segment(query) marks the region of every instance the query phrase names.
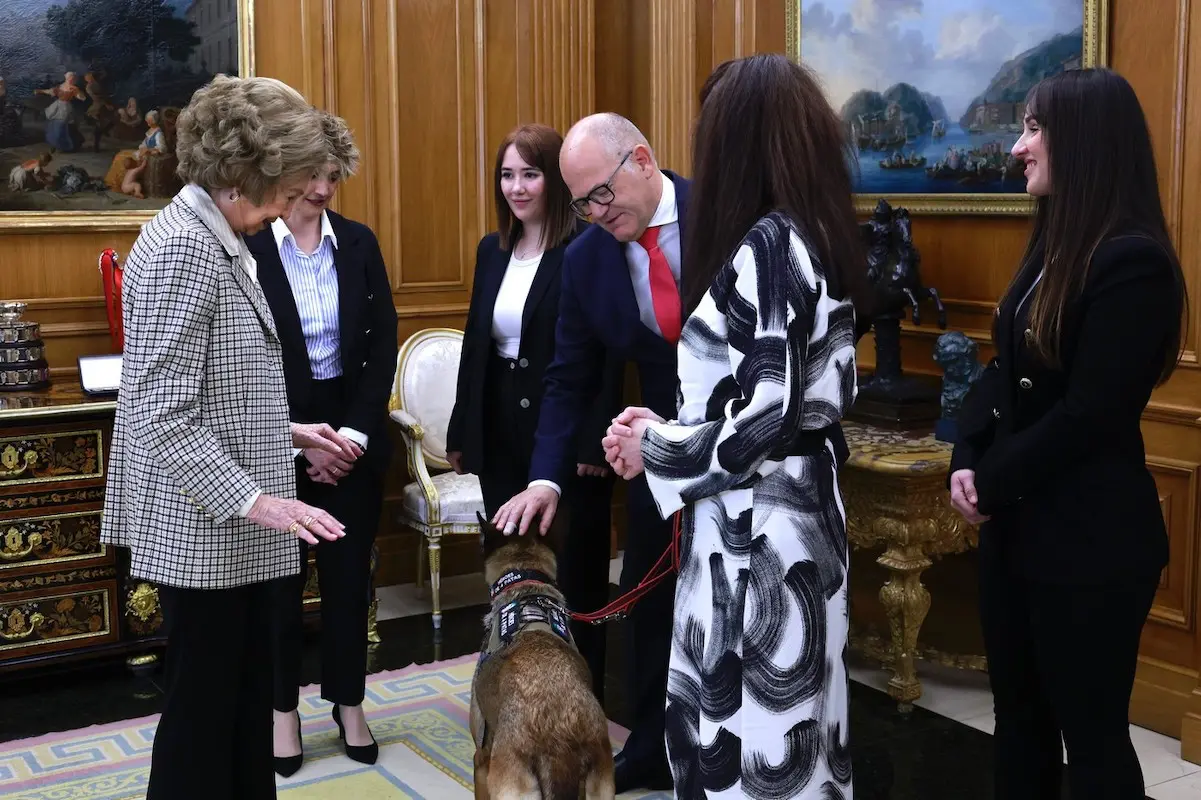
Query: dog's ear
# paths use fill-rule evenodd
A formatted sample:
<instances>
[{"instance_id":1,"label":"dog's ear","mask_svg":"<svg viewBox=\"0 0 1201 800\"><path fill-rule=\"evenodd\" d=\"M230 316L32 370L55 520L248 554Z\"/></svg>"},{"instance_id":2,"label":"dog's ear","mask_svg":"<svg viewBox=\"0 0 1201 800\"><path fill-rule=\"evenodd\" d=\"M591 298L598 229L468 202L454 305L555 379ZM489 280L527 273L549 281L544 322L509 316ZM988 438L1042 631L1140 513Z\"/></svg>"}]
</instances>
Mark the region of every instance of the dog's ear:
<instances>
[{"instance_id":1,"label":"dog's ear","mask_svg":"<svg viewBox=\"0 0 1201 800\"><path fill-rule=\"evenodd\" d=\"M487 519L477 511L477 516L480 526L480 542L484 557L488 557L508 541L507 537L499 530Z\"/></svg>"}]
</instances>

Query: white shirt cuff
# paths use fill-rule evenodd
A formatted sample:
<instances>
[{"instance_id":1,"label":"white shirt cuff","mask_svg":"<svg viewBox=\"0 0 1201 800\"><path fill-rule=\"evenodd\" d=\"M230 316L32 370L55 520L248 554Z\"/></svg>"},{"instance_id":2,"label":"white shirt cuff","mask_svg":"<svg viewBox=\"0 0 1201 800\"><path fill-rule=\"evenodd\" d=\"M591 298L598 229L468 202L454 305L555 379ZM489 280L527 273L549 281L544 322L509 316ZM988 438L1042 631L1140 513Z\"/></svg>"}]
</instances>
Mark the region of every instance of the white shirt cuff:
<instances>
[{"instance_id":1,"label":"white shirt cuff","mask_svg":"<svg viewBox=\"0 0 1201 800\"><path fill-rule=\"evenodd\" d=\"M250 512L256 501L262 494L261 490L255 490L248 500L243 504L238 513L240 517L245 518L249 517Z\"/></svg>"},{"instance_id":2,"label":"white shirt cuff","mask_svg":"<svg viewBox=\"0 0 1201 800\"><path fill-rule=\"evenodd\" d=\"M349 427L343 426L338 431L338 433L360 445L359 446L365 451L368 445L368 436L359 431Z\"/></svg>"},{"instance_id":3,"label":"white shirt cuff","mask_svg":"<svg viewBox=\"0 0 1201 800\"><path fill-rule=\"evenodd\" d=\"M552 481L539 479L530 482L527 488L532 488L536 486L546 486L552 488L557 494L561 495L561 490L560 486Z\"/></svg>"}]
</instances>

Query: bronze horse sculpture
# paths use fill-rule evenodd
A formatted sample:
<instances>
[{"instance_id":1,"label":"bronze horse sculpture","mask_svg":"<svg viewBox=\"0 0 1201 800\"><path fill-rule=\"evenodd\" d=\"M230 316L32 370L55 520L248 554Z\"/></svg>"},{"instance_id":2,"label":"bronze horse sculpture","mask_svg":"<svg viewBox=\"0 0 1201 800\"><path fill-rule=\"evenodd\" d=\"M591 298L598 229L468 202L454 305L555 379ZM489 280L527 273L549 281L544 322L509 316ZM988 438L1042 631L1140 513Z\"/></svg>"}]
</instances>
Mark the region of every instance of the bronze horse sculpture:
<instances>
[{"instance_id":1,"label":"bronze horse sculpture","mask_svg":"<svg viewBox=\"0 0 1201 800\"><path fill-rule=\"evenodd\" d=\"M912 240L912 225L909 213L905 208L894 209L882 198L877 204L872 217L861 225L867 249L867 274L874 291L876 313L872 322L875 334L876 362L874 373L862 382L856 417L874 422L900 424L933 422L938 416L938 388L916 378L904 375L901 367L900 322L911 308L913 324L921 325L921 303L927 300L933 301L939 327L945 330L947 323L946 309L937 291L923 284L920 275L920 255Z\"/></svg>"},{"instance_id":2,"label":"bronze horse sculpture","mask_svg":"<svg viewBox=\"0 0 1201 800\"><path fill-rule=\"evenodd\" d=\"M868 278L876 291L877 307L881 315L896 314L907 306L912 308L912 320L915 325L921 325L921 301L929 299L935 303L939 327L946 329L946 309L936 289L923 286L920 275L920 254L912 241L912 223L908 210L904 208L893 209L883 198L878 203L871 219L861 225L868 245Z\"/></svg>"}]
</instances>

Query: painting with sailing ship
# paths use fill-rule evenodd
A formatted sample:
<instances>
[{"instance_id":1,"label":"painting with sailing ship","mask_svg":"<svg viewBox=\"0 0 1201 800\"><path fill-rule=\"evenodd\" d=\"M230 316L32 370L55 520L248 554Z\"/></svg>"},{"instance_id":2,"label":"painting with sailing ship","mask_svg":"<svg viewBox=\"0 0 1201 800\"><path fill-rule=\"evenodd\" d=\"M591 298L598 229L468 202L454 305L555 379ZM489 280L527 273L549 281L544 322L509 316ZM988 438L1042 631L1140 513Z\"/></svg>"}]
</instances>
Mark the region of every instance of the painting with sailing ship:
<instances>
[{"instance_id":1,"label":"painting with sailing ship","mask_svg":"<svg viewBox=\"0 0 1201 800\"><path fill-rule=\"evenodd\" d=\"M0 31L0 211L55 212L152 211L163 207L179 188L174 151L174 121L195 90L219 72L238 74L241 48L240 14L247 0L17 0L7 3Z\"/></svg>"},{"instance_id":2,"label":"painting with sailing ship","mask_svg":"<svg viewBox=\"0 0 1201 800\"><path fill-rule=\"evenodd\" d=\"M1009 153L1022 130L1026 92L1043 77L1084 65L1085 0L801 0L800 59L817 72L855 145L858 162L857 194L1012 194L1024 192L1023 169Z\"/></svg>"}]
</instances>

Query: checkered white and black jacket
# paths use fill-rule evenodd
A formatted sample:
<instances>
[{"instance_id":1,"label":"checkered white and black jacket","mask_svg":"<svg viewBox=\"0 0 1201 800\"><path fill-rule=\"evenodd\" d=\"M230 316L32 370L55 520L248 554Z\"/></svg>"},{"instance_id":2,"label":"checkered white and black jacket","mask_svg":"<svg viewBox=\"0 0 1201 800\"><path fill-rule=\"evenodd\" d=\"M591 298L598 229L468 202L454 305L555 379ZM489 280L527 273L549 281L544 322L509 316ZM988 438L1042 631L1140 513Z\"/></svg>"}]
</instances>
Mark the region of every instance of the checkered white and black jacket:
<instances>
[{"instance_id":1,"label":"checkered white and black jacket","mask_svg":"<svg viewBox=\"0 0 1201 800\"><path fill-rule=\"evenodd\" d=\"M169 586L208 589L228 588L298 573L300 567L297 540L287 534L267 529L238 516L256 492L295 498L295 478L281 348L269 307L253 273L252 257L203 191L189 185L144 227L125 262L123 289L125 340L121 382L108 467L102 541L130 548L132 574Z\"/></svg>"}]
</instances>

